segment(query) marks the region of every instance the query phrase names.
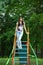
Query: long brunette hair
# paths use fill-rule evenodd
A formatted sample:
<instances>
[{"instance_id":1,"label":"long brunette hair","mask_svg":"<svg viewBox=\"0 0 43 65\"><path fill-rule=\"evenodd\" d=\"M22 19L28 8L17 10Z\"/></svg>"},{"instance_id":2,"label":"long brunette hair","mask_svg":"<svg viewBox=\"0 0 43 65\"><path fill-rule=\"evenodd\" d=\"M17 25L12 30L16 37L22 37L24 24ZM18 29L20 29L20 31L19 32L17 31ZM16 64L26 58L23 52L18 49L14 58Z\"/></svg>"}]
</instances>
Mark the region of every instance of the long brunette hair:
<instances>
[{"instance_id":1,"label":"long brunette hair","mask_svg":"<svg viewBox=\"0 0 43 65\"><path fill-rule=\"evenodd\" d=\"M22 18L22 16L19 16L18 25L19 27L20 25L20 18ZM22 19L22 26L24 24Z\"/></svg>"}]
</instances>

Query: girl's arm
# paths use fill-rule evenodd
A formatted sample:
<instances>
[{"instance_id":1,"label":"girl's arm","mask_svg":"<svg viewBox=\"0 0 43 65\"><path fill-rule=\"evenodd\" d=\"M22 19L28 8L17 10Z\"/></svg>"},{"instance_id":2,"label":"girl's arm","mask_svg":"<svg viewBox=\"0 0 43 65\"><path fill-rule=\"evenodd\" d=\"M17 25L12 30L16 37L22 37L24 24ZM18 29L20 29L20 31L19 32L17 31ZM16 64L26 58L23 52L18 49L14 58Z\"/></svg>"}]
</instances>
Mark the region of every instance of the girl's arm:
<instances>
[{"instance_id":1,"label":"girl's arm","mask_svg":"<svg viewBox=\"0 0 43 65\"><path fill-rule=\"evenodd\" d=\"M17 21L15 31L17 31L18 27L18 23Z\"/></svg>"},{"instance_id":2,"label":"girl's arm","mask_svg":"<svg viewBox=\"0 0 43 65\"><path fill-rule=\"evenodd\" d=\"M28 32L27 31L26 26L24 21L24 29L27 35L28 34L30 33Z\"/></svg>"},{"instance_id":3,"label":"girl's arm","mask_svg":"<svg viewBox=\"0 0 43 65\"><path fill-rule=\"evenodd\" d=\"M18 28L18 23L17 21L15 30L15 34L16 36L16 32Z\"/></svg>"}]
</instances>

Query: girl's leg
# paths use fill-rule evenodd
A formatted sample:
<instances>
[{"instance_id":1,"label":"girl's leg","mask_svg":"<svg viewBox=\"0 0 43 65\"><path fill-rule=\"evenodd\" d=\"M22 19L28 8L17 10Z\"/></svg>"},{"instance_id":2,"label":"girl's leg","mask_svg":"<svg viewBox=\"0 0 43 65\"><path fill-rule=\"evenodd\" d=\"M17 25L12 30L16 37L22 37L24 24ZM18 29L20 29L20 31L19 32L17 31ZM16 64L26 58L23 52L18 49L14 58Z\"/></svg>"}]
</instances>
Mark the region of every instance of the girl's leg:
<instances>
[{"instance_id":1,"label":"girl's leg","mask_svg":"<svg viewBox=\"0 0 43 65\"><path fill-rule=\"evenodd\" d=\"M21 39L23 35L23 33L19 33L21 34L18 34L17 39L17 45L19 49L22 49Z\"/></svg>"},{"instance_id":2,"label":"girl's leg","mask_svg":"<svg viewBox=\"0 0 43 65\"><path fill-rule=\"evenodd\" d=\"M22 49L22 45L21 41L18 41L17 44L18 48L21 49Z\"/></svg>"}]
</instances>

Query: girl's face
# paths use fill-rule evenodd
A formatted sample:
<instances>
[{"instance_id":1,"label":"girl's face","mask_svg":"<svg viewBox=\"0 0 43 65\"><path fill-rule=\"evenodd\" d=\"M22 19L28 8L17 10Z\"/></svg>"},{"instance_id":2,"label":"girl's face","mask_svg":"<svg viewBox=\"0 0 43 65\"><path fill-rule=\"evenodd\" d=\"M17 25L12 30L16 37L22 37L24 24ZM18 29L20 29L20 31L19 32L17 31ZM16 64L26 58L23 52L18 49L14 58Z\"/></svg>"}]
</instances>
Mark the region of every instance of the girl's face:
<instances>
[{"instance_id":1,"label":"girl's face","mask_svg":"<svg viewBox=\"0 0 43 65\"><path fill-rule=\"evenodd\" d=\"M23 20L21 16L20 18L20 22L24 21Z\"/></svg>"}]
</instances>

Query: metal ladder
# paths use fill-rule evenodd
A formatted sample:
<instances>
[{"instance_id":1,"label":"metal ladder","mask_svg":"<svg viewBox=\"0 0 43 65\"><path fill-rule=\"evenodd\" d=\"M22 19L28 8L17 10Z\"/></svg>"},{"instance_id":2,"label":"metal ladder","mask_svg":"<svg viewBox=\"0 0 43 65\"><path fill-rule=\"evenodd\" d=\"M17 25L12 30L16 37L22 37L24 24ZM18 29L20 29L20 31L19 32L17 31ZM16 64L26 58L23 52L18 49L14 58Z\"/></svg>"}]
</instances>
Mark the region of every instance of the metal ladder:
<instances>
[{"instance_id":1,"label":"metal ladder","mask_svg":"<svg viewBox=\"0 0 43 65\"><path fill-rule=\"evenodd\" d=\"M30 65L30 55L29 57L30 53L30 49L29 40L29 35L27 35L27 41L22 41L24 44L22 44L23 49L19 50L20 49L16 48L16 43L15 39L17 38L14 38L14 42L15 44L14 43L15 49L15 50L12 56L12 65L15 65L15 63L26 64L26 65ZM19 54L20 57L15 57L16 54ZM16 58L21 59L18 61L19 60L15 61L15 59L18 59ZM19 52L16 52L17 49ZM24 52L25 50L27 52ZM26 61L23 60L24 58L25 60ZM22 52L20 52L21 50ZM24 55L25 57L23 57ZM25 43L26 43L27 44L25 44ZM25 47L27 48L24 48ZM26 55L27 56L25 56L25 55ZM22 59L22 62L21 60ZM20 61L20 62L19 63L19 61ZM24 51L23 51L23 50L24 50Z\"/></svg>"}]
</instances>

